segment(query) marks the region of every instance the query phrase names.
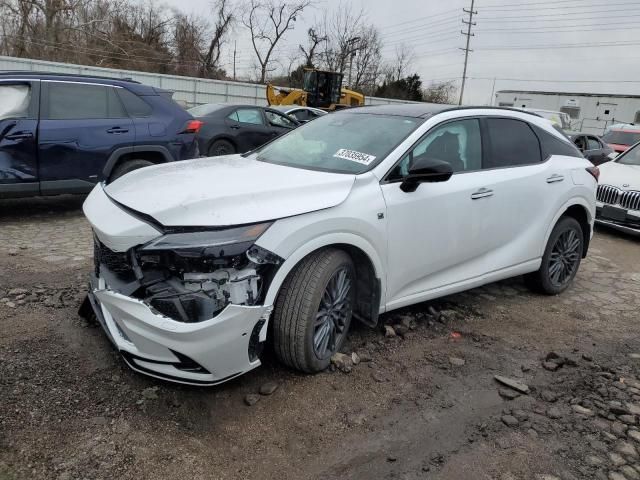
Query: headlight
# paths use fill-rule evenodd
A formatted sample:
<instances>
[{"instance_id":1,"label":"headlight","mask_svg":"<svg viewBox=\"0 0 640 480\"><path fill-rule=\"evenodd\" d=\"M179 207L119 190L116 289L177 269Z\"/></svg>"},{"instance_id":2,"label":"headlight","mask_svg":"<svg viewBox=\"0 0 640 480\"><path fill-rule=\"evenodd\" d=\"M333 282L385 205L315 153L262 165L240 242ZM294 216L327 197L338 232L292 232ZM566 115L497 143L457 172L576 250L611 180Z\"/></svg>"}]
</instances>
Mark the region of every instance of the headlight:
<instances>
[{"instance_id":1,"label":"headlight","mask_svg":"<svg viewBox=\"0 0 640 480\"><path fill-rule=\"evenodd\" d=\"M249 225L224 229L181 233L173 233L167 234L144 245L140 250L144 252L163 250L195 249L211 247L222 247L230 245L248 243L253 244L269 227L273 223L265 223Z\"/></svg>"}]
</instances>

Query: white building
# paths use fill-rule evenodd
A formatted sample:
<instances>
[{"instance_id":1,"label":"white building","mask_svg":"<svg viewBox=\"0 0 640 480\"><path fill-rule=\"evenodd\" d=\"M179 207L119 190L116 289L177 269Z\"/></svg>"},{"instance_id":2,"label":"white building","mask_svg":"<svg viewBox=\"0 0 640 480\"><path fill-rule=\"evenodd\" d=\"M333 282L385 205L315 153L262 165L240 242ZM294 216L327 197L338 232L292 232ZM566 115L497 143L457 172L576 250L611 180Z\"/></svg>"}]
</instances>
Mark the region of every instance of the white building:
<instances>
[{"instance_id":1,"label":"white building","mask_svg":"<svg viewBox=\"0 0 640 480\"><path fill-rule=\"evenodd\" d=\"M598 134L602 134L607 126L618 123L631 123L640 124L640 95L591 94L583 93L502 90L496 93L495 106L501 106L519 108L532 108L565 112L571 117L571 130Z\"/></svg>"}]
</instances>

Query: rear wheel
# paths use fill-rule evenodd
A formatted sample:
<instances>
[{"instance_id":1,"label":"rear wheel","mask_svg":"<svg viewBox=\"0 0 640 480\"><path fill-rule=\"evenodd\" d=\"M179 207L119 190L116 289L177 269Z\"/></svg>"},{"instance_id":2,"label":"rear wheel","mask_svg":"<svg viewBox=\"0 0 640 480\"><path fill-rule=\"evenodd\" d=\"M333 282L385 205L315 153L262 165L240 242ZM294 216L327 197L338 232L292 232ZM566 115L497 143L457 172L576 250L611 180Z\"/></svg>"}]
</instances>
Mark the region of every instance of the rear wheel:
<instances>
[{"instance_id":1,"label":"rear wheel","mask_svg":"<svg viewBox=\"0 0 640 480\"><path fill-rule=\"evenodd\" d=\"M333 249L325 249L310 255L294 268L285 281L278 296L273 320L275 352L281 361L290 367L309 373L317 372L326 369L329 365L331 356L340 350L344 342L351 322L355 291L355 270L350 256L341 250Z\"/></svg>"},{"instance_id":2,"label":"rear wheel","mask_svg":"<svg viewBox=\"0 0 640 480\"><path fill-rule=\"evenodd\" d=\"M210 146L208 152L208 156L219 156L232 154L236 152L234 145L230 142L226 140L221 139L213 142Z\"/></svg>"},{"instance_id":3,"label":"rear wheel","mask_svg":"<svg viewBox=\"0 0 640 480\"><path fill-rule=\"evenodd\" d=\"M132 159L124 162L116 167L109 178L110 183L111 182L132 171L149 166L153 165L153 163L149 161L140 159Z\"/></svg>"},{"instance_id":4,"label":"rear wheel","mask_svg":"<svg viewBox=\"0 0 640 480\"><path fill-rule=\"evenodd\" d=\"M582 229L578 221L571 217L563 217L558 221L551 234L543 256L541 265L538 271L525 276L528 285L535 290L552 295L560 293L569 287L576 275L580 265L584 248L584 238Z\"/></svg>"}]
</instances>

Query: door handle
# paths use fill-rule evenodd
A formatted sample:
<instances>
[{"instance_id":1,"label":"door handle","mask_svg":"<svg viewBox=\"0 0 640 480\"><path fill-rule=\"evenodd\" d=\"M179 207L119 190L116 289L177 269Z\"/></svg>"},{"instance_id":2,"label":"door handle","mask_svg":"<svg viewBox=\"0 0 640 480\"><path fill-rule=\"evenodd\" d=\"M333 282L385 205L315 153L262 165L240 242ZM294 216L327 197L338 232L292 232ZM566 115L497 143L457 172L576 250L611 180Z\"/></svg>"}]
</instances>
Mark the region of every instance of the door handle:
<instances>
[{"instance_id":1,"label":"door handle","mask_svg":"<svg viewBox=\"0 0 640 480\"><path fill-rule=\"evenodd\" d=\"M471 194L471 199L476 200L474 199L479 199L488 197L493 196L494 193L493 190L489 189L483 187Z\"/></svg>"},{"instance_id":2,"label":"door handle","mask_svg":"<svg viewBox=\"0 0 640 480\"><path fill-rule=\"evenodd\" d=\"M127 133L130 131L128 129L124 129L119 127L114 127L107 130L107 133L112 134L122 134Z\"/></svg>"},{"instance_id":3,"label":"door handle","mask_svg":"<svg viewBox=\"0 0 640 480\"><path fill-rule=\"evenodd\" d=\"M237 125L231 125L230 128L236 130L240 129L241 127Z\"/></svg>"},{"instance_id":4,"label":"door handle","mask_svg":"<svg viewBox=\"0 0 640 480\"><path fill-rule=\"evenodd\" d=\"M552 183L561 182L564 180L564 176L559 174L554 174L549 177L546 180L547 183Z\"/></svg>"},{"instance_id":5,"label":"door handle","mask_svg":"<svg viewBox=\"0 0 640 480\"><path fill-rule=\"evenodd\" d=\"M16 140L33 138L33 133L31 132L20 131L15 133L6 135L5 138L11 140Z\"/></svg>"}]
</instances>

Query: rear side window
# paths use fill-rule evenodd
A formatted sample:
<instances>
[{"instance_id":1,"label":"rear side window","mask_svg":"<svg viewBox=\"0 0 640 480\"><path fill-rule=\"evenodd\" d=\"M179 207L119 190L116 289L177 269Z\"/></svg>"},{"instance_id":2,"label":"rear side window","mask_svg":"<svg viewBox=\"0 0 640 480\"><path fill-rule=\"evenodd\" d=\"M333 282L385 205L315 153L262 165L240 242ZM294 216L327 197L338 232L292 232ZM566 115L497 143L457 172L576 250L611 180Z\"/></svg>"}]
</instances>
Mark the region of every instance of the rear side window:
<instances>
[{"instance_id":1,"label":"rear side window","mask_svg":"<svg viewBox=\"0 0 640 480\"><path fill-rule=\"evenodd\" d=\"M536 133L541 143L543 158L545 159L553 155L576 157L584 157L580 151L570 140L564 141L538 127L534 127Z\"/></svg>"},{"instance_id":2,"label":"rear side window","mask_svg":"<svg viewBox=\"0 0 640 480\"><path fill-rule=\"evenodd\" d=\"M72 83L66 83L50 82L47 107L48 119L59 120L90 119L117 118L123 118L127 117L121 102L117 96L113 87Z\"/></svg>"},{"instance_id":3,"label":"rear side window","mask_svg":"<svg viewBox=\"0 0 640 480\"><path fill-rule=\"evenodd\" d=\"M519 120L499 118L486 118L487 133L490 143L490 153L484 158L483 169L489 169L534 164L542 161L540 142L529 124Z\"/></svg>"},{"instance_id":4,"label":"rear side window","mask_svg":"<svg viewBox=\"0 0 640 480\"><path fill-rule=\"evenodd\" d=\"M29 114L29 108L31 96L31 90L29 85L0 85L0 120L7 119L15 119L28 118Z\"/></svg>"},{"instance_id":5,"label":"rear side window","mask_svg":"<svg viewBox=\"0 0 640 480\"><path fill-rule=\"evenodd\" d=\"M256 109L242 108L244 109L239 109L231 113L228 118L241 123L256 124L263 124L262 116L260 110Z\"/></svg>"},{"instance_id":6,"label":"rear side window","mask_svg":"<svg viewBox=\"0 0 640 480\"><path fill-rule=\"evenodd\" d=\"M152 107L141 98L136 95L125 88L121 88L116 91L130 117L149 117L152 113Z\"/></svg>"}]
</instances>

